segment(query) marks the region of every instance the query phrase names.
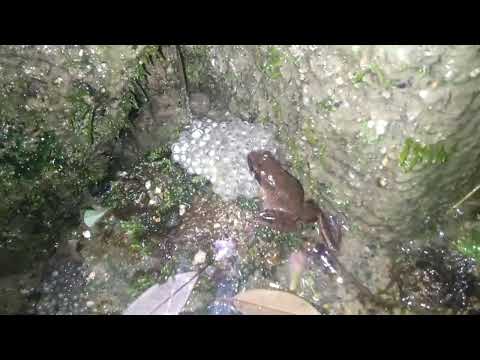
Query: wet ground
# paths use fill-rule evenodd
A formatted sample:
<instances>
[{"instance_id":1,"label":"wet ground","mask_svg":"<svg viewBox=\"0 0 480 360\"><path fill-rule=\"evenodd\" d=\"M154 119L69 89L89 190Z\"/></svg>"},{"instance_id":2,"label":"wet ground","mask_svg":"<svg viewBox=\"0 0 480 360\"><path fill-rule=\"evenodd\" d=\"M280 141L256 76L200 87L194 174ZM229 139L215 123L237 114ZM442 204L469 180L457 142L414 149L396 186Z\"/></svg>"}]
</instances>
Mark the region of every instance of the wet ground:
<instances>
[{"instance_id":1,"label":"wet ground","mask_svg":"<svg viewBox=\"0 0 480 360\"><path fill-rule=\"evenodd\" d=\"M9 300L2 313L57 314L120 314L143 292L156 283L162 283L175 274L190 271L202 271L182 314L238 314L225 300L247 289L267 289L288 291L301 297L323 314L393 314L441 311L453 313L473 311L476 303L471 301L478 290L475 263L450 253L448 249L441 254L432 250L414 251L406 248L404 261L394 266L389 248L380 243L375 233L370 237L358 237L359 232L352 231L357 225L342 218L343 242L337 254L318 252L319 234L318 224L302 227L297 232L283 233L271 229L260 222L258 216L262 206L259 196L230 198L214 192L215 188L204 178L188 172L175 162L168 145L149 152L116 172L114 178L103 186L91 197L89 211L107 212L93 225L84 222L59 239L57 249L46 265L31 272L2 278L2 291ZM292 287L292 253L303 254L303 265L296 285ZM246 161L228 164L235 171L235 167L247 166Z\"/></svg>"},{"instance_id":2,"label":"wet ground","mask_svg":"<svg viewBox=\"0 0 480 360\"><path fill-rule=\"evenodd\" d=\"M405 307L399 300L396 306L388 308L371 302L329 257L318 257L307 249L318 241L318 231L313 225L295 233L284 234L274 231L260 223L257 217L262 204L257 198L251 199L224 200L212 191L211 185L185 173L167 157L143 162L128 172L121 172L106 192L93 199L97 206L112 206L104 217L90 228L83 224L68 235L42 272L41 285L37 287L28 287L28 277L23 278L21 293L28 298L29 306L21 311L37 314L121 314L132 301L153 284L162 283L176 273L199 270L210 264L202 273L183 311L187 314L236 314L235 310L221 301L242 291L255 288L291 291L315 306L323 314L413 313L410 305L415 301L423 308L433 292L436 296L431 302L438 307L443 302L454 304L462 303L461 309L466 308L474 281L474 264L466 262L460 269L454 269L459 276L448 283L437 277L428 280L419 272L417 277L403 278L401 293L394 287L387 299L405 299ZM389 286L392 265L389 257L373 240L353 238L346 226L338 259L357 280L375 293ZM295 251L303 251L306 256L306 264L295 289L290 289L292 273L289 258ZM429 274L443 257L437 255L437 261L430 256L425 274ZM418 278L431 286L431 290L418 291ZM175 199L167 209L164 205L174 193ZM457 293L457 298L450 299L448 293ZM2 279L11 282L17 279Z\"/></svg>"}]
</instances>

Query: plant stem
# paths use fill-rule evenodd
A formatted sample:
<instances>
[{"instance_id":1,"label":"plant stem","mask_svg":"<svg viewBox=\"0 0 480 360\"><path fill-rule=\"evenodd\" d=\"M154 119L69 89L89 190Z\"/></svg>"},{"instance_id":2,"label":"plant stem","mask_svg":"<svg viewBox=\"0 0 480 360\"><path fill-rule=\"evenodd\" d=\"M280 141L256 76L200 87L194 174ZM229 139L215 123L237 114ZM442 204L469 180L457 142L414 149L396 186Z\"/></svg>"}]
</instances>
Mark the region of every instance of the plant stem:
<instances>
[{"instance_id":1,"label":"plant stem","mask_svg":"<svg viewBox=\"0 0 480 360\"><path fill-rule=\"evenodd\" d=\"M469 198L477 191L480 189L480 184L479 184L471 191L458 202L454 205L452 206L450 210L452 210L459 207L457 206L459 206Z\"/></svg>"}]
</instances>

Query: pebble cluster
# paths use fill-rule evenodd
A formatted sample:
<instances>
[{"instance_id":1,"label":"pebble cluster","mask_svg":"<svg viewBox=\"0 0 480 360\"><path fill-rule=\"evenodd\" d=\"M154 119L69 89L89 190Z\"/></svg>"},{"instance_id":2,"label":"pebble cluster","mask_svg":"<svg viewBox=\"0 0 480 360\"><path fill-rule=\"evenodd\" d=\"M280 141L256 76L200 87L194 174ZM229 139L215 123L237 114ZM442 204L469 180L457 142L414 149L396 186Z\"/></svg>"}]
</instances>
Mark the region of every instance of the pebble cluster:
<instances>
[{"instance_id":1,"label":"pebble cluster","mask_svg":"<svg viewBox=\"0 0 480 360\"><path fill-rule=\"evenodd\" d=\"M178 141L172 145L172 152L173 160L177 162L191 174L203 175L213 184L213 191L227 200L232 200L240 196L251 198L256 196L258 192L258 185L249 170L247 162L247 154L254 150L270 150L274 155L277 151L277 145L274 139L273 131L261 125L238 120L234 120L226 122L220 122L205 118L201 120L194 120L180 136Z\"/></svg>"}]
</instances>

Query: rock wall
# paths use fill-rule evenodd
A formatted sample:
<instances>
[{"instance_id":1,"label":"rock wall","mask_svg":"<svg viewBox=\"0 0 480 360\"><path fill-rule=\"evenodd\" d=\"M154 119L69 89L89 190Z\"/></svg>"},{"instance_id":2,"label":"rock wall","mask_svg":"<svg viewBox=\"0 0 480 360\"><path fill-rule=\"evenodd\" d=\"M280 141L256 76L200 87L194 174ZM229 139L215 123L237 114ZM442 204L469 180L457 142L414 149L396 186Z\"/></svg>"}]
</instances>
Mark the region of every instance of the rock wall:
<instances>
[{"instance_id":1,"label":"rock wall","mask_svg":"<svg viewBox=\"0 0 480 360\"><path fill-rule=\"evenodd\" d=\"M385 241L394 238L414 238L423 230L434 227L429 221L444 215L447 209L472 189L479 171L480 145L477 140L479 124L480 46L327 46L185 46L188 77L193 91L202 91L210 95L210 102L229 110L233 115L275 126L278 138L285 145L285 155L294 173L302 182L308 194L327 207L332 207L344 213L351 228L369 236L381 236Z\"/></svg>"}]
</instances>

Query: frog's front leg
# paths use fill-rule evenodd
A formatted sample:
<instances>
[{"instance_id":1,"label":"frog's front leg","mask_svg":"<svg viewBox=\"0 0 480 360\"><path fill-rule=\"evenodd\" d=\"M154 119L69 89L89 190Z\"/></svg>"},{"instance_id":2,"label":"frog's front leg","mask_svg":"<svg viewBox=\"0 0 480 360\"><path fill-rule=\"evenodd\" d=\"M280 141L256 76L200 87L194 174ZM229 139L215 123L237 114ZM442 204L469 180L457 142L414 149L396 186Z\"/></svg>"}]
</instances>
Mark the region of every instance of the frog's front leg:
<instances>
[{"instance_id":1,"label":"frog's front leg","mask_svg":"<svg viewBox=\"0 0 480 360\"><path fill-rule=\"evenodd\" d=\"M260 221L265 224L277 230L286 232L295 231L297 228L297 219L289 213L281 210L265 209L259 215Z\"/></svg>"}]
</instances>

